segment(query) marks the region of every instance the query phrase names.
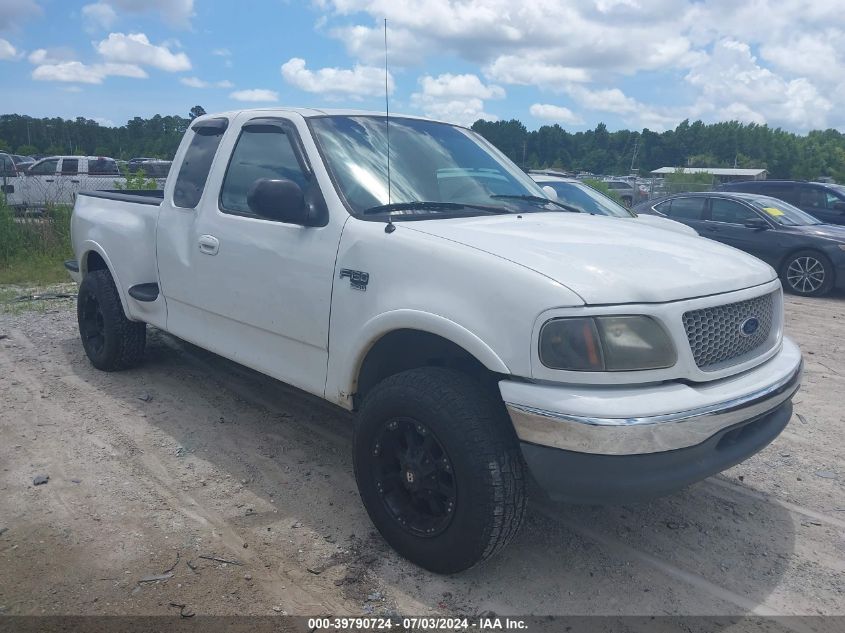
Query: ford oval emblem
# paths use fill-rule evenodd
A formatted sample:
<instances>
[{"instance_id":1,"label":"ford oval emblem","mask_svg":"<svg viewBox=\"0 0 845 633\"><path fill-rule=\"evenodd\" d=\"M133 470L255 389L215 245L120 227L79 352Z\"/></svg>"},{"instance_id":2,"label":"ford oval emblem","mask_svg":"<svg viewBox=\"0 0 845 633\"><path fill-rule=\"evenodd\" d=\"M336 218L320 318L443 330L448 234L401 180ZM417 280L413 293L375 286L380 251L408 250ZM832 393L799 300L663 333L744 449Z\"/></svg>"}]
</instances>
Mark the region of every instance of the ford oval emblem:
<instances>
[{"instance_id":1,"label":"ford oval emblem","mask_svg":"<svg viewBox=\"0 0 845 633\"><path fill-rule=\"evenodd\" d=\"M758 331L760 323L758 317L750 317L741 323L740 328L740 332L742 336L746 337L750 337Z\"/></svg>"}]
</instances>

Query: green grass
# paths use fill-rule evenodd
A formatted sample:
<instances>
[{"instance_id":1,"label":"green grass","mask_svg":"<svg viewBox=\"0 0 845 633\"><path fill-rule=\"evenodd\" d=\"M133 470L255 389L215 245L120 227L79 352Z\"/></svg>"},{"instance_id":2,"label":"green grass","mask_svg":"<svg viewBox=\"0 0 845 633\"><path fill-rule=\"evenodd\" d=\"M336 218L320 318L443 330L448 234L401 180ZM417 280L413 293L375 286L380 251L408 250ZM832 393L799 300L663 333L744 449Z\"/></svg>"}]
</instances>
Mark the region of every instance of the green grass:
<instances>
[{"instance_id":1,"label":"green grass","mask_svg":"<svg viewBox=\"0 0 845 633\"><path fill-rule=\"evenodd\" d=\"M19 285L31 285L42 286L65 282L69 280L69 275L63 264L64 259L72 257L69 255L66 257L58 259L48 256L38 256L27 259L18 259L6 264L0 265L0 285L14 284Z\"/></svg>"},{"instance_id":2,"label":"green grass","mask_svg":"<svg viewBox=\"0 0 845 633\"><path fill-rule=\"evenodd\" d=\"M0 203L0 284L45 285L68 281L68 275L63 266L63 261L72 257L72 251L70 241L70 207L59 207L48 209L43 216L23 218L16 217L11 209Z\"/></svg>"}]
</instances>

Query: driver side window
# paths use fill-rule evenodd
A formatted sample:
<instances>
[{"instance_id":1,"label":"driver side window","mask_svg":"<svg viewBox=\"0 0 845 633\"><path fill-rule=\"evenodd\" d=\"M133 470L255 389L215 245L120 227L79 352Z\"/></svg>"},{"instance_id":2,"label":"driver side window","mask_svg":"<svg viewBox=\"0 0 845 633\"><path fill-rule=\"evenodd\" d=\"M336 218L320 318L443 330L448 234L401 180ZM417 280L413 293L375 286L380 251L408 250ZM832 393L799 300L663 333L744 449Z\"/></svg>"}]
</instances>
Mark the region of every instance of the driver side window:
<instances>
[{"instance_id":1,"label":"driver side window","mask_svg":"<svg viewBox=\"0 0 845 633\"><path fill-rule=\"evenodd\" d=\"M759 217L755 212L743 205L735 201L717 198L711 198L711 220L715 222L738 224L743 224L748 221Z\"/></svg>"},{"instance_id":2,"label":"driver side window","mask_svg":"<svg viewBox=\"0 0 845 633\"><path fill-rule=\"evenodd\" d=\"M36 175L54 175L56 172L58 164L58 159L53 159L49 160L45 160L35 165L30 169L30 173Z\"/></svg>"},{"instance_id":3,"label":"driver side window","mask_svg":"<svg viewBox=\"0 0 845 633\"><path fill-rule=\"evenodd\" d=\"M293 181L305 192L309 180L301 166L294 150L290 136L283 127L276 125L256 125L244 127L236 144L221 187L220 200L221 211L233 214L255 216L247 201L248 191L258 179L287 179Z\"/></svg>"}]
</instances>

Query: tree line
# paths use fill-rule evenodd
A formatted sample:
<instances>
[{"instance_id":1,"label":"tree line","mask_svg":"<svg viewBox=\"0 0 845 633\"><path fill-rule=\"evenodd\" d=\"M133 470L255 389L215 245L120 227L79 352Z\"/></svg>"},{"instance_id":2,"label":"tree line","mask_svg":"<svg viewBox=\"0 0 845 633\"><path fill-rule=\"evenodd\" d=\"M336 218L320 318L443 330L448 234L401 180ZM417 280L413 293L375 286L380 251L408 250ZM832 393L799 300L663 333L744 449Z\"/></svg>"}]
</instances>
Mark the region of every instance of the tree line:
<instances>
[{"instance_id":1,"label":"tree line","mask_svg":"<svg viewBox=\"0 0 845 633\"><path fill-rule=\"evenodd\" d=\"M471 126L523 168L554 168L598 174L627 174L633 170L644 175L654 169L665 166L766 168L770 178L814 179L824 175L845 183L845 136L835 129L817 130L801 135L765 125L745 124L735 121L711 124L683 121L674 129L663 132L622 130L610 132L602 122L594 130L570 132L558 125L547 125L531 132L518 119L506 121L477 121ZM201 106L194 106L187 117L156 115L150 118L135 117L123 125L112 127L81 117L71 120L59 118L37 118L16 114L0 115L0 150L29 155L75 154L108 156L125 159L142 156L172 159L183 134L194 117L206 113Z\"/></svg>"},{"instance_id":2,"label":"tree line","mask_svg":"<svg viewBox=\"0 0 845 633\"><path fill-rule=\"evenodd\" d=\"M625 175L633 170L642 175L661 167L731 167L768 169L769 178L815 179L821 176L833 177L837 182L845 182L845 136L835 129L817 130L801 135L765 125L745 124L735 121L708 124L685 120L674 129L659 133L646 129L639 131L622 130L611 133L602 122L593 130L571 133L557 125L542 126L537 131L529 131L521 121L513 119L508 121L478 121L471 126L523 168L555 168L604 174Z\"/></svg>"},{"instance_id":3,"label":"tree line","mask_svg":"<svg viewBox=\"0 0 845 633\"><path fill-rule=\"evenodd\" d=\"M194 106L187 117L175 115L166 116L156 115L150 118L135 117L122 126L104 126L93 120L81 117L71 120L59 118L37 118L16 114L0 115L0 150L23 155L82 155L105 156L122 159L145 157L172 159L184 133L193 118L206 113L201 106Z\"/></svg>"}]
</instances>

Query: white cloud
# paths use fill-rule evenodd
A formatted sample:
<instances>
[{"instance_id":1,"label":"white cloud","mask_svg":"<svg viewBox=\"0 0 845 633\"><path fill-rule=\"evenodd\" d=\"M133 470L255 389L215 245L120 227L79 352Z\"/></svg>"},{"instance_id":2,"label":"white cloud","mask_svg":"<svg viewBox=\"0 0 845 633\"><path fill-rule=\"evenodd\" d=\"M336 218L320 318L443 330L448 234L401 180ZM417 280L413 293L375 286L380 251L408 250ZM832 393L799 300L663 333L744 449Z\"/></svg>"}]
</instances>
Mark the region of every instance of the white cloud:
<instances>
[{"instance_id":1,"label":"white cloud","mask_svg":"<svg viewBox=\"0 0 845 633\"><path fill-rule=\"evenodd\" d=\"M47 49L42 48L32 51L27 58L29 62L36 65L47 64L56 64L67 61L72 61L76 56L74 51L68 48L60 47Z\"/></svg>"},{"instance_id":2,"label":"white cloud","mask_svg":"<svg viewBox=\"0 0 845 633\"><path fill-rule=\"evenodd\" d=\"M438 77L424 76L419 81L425 94L432 97L476 97L482 99L500 99L505 97L505 90L499 85L484 85L476 75L472 74L455 75L447 73L439 75Z\"/></svg>"},{"instance_id":3,"label":"white cloud","mask_svg":"<svg viewBox=\"0 0 845 633\"><path fill-rule=\"evenodd\" d=\"M316 93L331 97L343 96L355 100L365 97L384 95L385 85L384 69L371 66L357 65L351 69L345 69L328 67L314 71L307 69L305 60L300 58L292 58L281 66L281 74L288 83L306 92ZM393 77L388 75L388 91L392 93L394 86Z\"/></svg>"},{"instance_id":4,"label":"white cloud","mask_svg":"<svg viewBox=\"0 0 845 633\"><path fill-rule=\"evenodd\" d=\"M505 83L523 85L535 85L539 87L555 91L561 90L564 85L573 82L584 82L589 80L590 76L587 69L547 63L530 56L514 55L501 55L485 68L485 73L488 77Z\"/></svg>"},{"instance_id":5,"label":"white cloud","mask_svg":"<svg viewBox=\"0 0 845 633\"><path fill-rule=\"evenodd\" d=\"M108 38L97 44L96 49L107 61L151 66L169 72L191 70L191 63L187 55L181 52L175 53L165 46L152 44L144 33L110 33Z\"/></svg>"},{"instance_id":6,"label":"white cloud","mask_svg":"<svg viewBox=\"0 0 845 633\"><path fill-rule=\"evenodd\" d=\"M734 39L726 38L717 42L707 61L696 66L686 75L686 81L700 90L703 107L713 112L741 116L743 121L768 122L800 129L823 128L828 125L828 118L834 107L833 103L821 93L809 79L802 77L789 80L760 65L748 44Z\"/></svg>"},{"instance_id":7,"label":"white cloud","mask_svg":"<svg viewBox=\"0 0 845 633\"><path fill-rule=\"evenodd\" d=\"M179 80L183 85L194 88L208 88L212 87L219 88L232 88L233 86L232 82L225 80L214 82L205 81L197 77L184 77Z\"/></svg>"},{"instance_id":8,"label":"white cloud","mask_svg":"<svg viewBox=\"0 0 845 633\"><path fill-rule=\"evenodd\" d=\"M32 72L32 79L40 81L48 81L99 84L108 76L118 76L134 78L144 78L148 76L143 69L135 65L110 63L86 65L78 61L67 61L59 63L38 65Z\"/></svg>"},{"instance_id":9,"label":"white cloud","mask_svg":"<svg viewBox=\"0 0 845 633\"><path fill-rule=\"evenodd\" d=\"M3 0L0 4L0 31L11 29L17 27L19 23L29 18L41 15L43 12L40 6L33 0Z\"/></svg>"},{"instance_id":10,"label":"white cloud","mask_svg":"<svg viewBox=\"0 0 845 633\"><path fill-rule=\"evenodd\" d=\"M234 100L246 102L277 102L279 97L277 92L269 89L249 89L232 92L229 96Z\"/></svg>"},{"instance_id":11,"label":"white cloud","mask_svg":"<svg viewBox=\"0 0 845 633\"><path fill-rule=\"evenodd\" d=\"M447 73L434 77L426 75L418 79L422 90L411 95L411 103L427 116L464 125L469 125L481 118L492 120L498 119L495 115L484 111L484 99L501 99L505 97L505 90L499 85L486 85L474 74L455 75Z\"/></svg>"},{"instance_id":12,"label":"white cloud","mask_svg":"<svg viewBox=\"0 0 845 633\"><path fill-rule=\"evenodd\" d=\"M190 21L194 14L194 0L99 0L95 4L83 6L83 16L93 25L95 24L105 29L109 29L118 19L120 11L133 14L156 13L160 16L162 20L171 26L182 28L190 27Z\"/></svg>"},{"instance_id":13,"label":"white cloud","mask_svg":"<svg viewBox=\"0 0 845 633\"><path fill-rule=\"evenodd\" d=\"M215 56L227 57L231 57L231 51L226 48L218 48L211 50L211 54Z\"/></svg>"},{"instance_id":14,"label":"white cloud","mask_svg":"<svg viewBox=\"0 0 845 633\"><path fill-rule=\"evenodd\" d=\"M82 10L83 18L89 30L93 30L97 28L108 30L116 23L118 18L117 14L112 6L104 2L98 2L93 4L83 5Z\"/></svg>"},{"instance_id":15,"label":"white cloud","mask_svg":"<svg viewBox=\"0 0 845 633\"><path fill-rule=\"evenodd\" d=\"M383 16L389 17L388 45L391 67L424 65L432 58L457 57L461 67L482 68L483 77L501 86L524 85L571 96L585 118L600 118L604 112L630 123L664 126L692 115L712 119L731 115L747 121L763 121L797 130L828 125L845 127L845 13L841 0L592 0L516 2L509 0L314 0L325 11L320 30L343 43L348 53L363 63L380 66L383 61ZM620 90L624 76L636 76L647 87L635 99ZM731 49L726 40L748 47L748 51Z\"/></svg>"},{"instance_id":16,"label":"white cloud","mask_svg":"<svg viewBox=\"0 0 845 633\"><path fill-rule=\"evenodd\" d=\"M0 37L0 60L10 61L19 59L21 55L13 45L8 41Z\"/></svg>"},{"instance_id":17,"label":"white cloud","mask_svg":"<svg viewBox=\"0 0 845 633\"><path fill-rule=\"evenodd\" d=\"M563 106L548 104L534 103L529 109L530 114L536 118L557 123L561 123L571 125L578 125L584 122L582 118L571 110Z\"/></svg>"},{"instance_id":18,"label":"white cloud","mask_svg":"<svg viewBox=\"0 0 845 633\"><path fill-rule=\"evenodd\" d=\"M570 86L565 91L583 107L591 110L621 114L628 114L636 112L641 107L635 99L627 96L618 88L592 90L581 86Z\"/></svg>"}]
</instances>

